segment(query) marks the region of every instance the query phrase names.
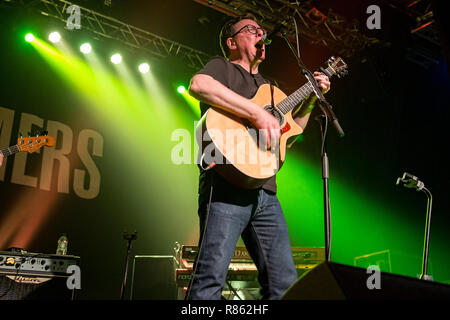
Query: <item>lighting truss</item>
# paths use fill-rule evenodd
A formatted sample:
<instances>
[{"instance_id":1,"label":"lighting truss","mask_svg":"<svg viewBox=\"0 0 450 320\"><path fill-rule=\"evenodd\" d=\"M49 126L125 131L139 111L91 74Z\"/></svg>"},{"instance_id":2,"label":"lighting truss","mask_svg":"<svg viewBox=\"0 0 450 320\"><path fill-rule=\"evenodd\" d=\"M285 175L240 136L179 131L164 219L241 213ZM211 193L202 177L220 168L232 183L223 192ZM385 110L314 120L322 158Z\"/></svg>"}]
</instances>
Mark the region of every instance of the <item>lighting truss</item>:
<instances>
[{"instance_id":1,"label":"lighting truss","mask_svg":"<svg viewBox=\"0 0 450 320\"><path fill-rule=\"evenodd\" d=\"M337 54L344 57L350 57L375 44L381 44L381 40L364 35L360 30L359 24L356 19L351 20L343 16L336 13L331 9L326 12L320 12L315 8L312 0L243 0L194 0L194 1L231 16L235 16L251 12L256 16L260 25L269 30L273 30L277 25L284 24L286 27L286 34L291 40L295 41L295 28L291 22L287 23L286 18L290 16L294 17L300 23L298 32L301 38L307 40L312 44L325 46ZM322 15L322 19L313 20L311 14L315 11L319 16Z\"/></svg>"},{"instance_id":2,"label":"lighting truss","mask_svg":"<svg viewBox=\"0 0 450 320\"><path fill-rule=\"evenodd\" d=\"M412 40L406 56L408 60L426 69L438 63L441 55L441 49L438 29L436 25L434 16L430 0L386 0L387 3L401 13L408 16L413 23L410 31Z\"/></svg>"},{"instance_id":3,"label":"lighting truss","mask_svg":"<svg viewBox=\"0 0 450 320\"><path fill-rule=\"evenodd\" d=\"M157 35L113 18L64 0L4 0L4 2L17 4L32 8L44 15L61 21L65 23L69 15L66 11L69 6L76 5L80 8L81 28L89 31L102 37L119 41L128 46L145 51L158 58L164 58L168 56L176 56L183 59L187 62L188 66L198 70L202 68L210 58L209 54L203 52Z\"/></svg>"}]
</instances>

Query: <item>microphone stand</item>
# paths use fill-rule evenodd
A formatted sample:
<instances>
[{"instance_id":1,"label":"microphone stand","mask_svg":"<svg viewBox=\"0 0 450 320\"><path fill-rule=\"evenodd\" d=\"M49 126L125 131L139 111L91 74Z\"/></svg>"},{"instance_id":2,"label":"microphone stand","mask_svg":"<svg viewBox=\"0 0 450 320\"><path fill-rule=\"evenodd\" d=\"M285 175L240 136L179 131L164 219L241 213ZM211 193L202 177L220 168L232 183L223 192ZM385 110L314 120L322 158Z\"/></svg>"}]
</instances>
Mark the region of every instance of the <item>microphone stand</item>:
<instances>
[{"instance_id":1,"label":"microphone stand","mask_svg":"<svg viewBox=\"0 0 450 320\"><path fill-rule=\"evenodd\" d=\"M432 280L432 276L428 274L428 265L429 245L430 233L431 221L432 199L432 195L430 191L425 187L424 183L415 176L406 172L404 172L403 176L398 178L396 184L399 185L401 181L405 187L410 188L416 189L416 191L421 191L425 193L427 197L427 208L425 228L425 233L423 253L422 260L422 272L419 278L423 280Z\"/></svg>"},{"instance_id":2,"label":"microphone stand","mask_svg":"<svg viewBox=\"0 0 450 320\"><path fill-rule=\"evenodd\" d=\"M344 137L344 132L341 127L336 116L333 111L331 105L327 102L322 93L322 92L317 83L312 72L306 68L300 58L295 52L295 51L286 35L286 31L281 31L280 33L295 57L303 75L305 76L312 87L314 92L318 99L319 106L322 111L325 122L324 129L321 123L322 141L322 152L321 156L322 160L322 175L324 199L324 214L325 236L325 253L326 261L331 262L331 256L330 247L331 241L331 213L328 184L329 174L328 158L325 149L325 141L327 129L327 123L331 122L337 131L340 137Z\"/></svg>"},{"instance_id":3,"label":"microphone stand","mask_svg":"<svg viewBox=\"0 0 450 320\"><path fill-rule=\"evenodd\" d=\"M328 123L328 119L325 115L321 115L314 118L319 122L322 138L321 156L322 164L322 172L324 203L324 217L325 239L325 256L327 261L330 262L331 260L331 211L329 195L328 178L329 180L329 164L327 155L326 150L326 138Z\"/></svg>"},{"instance_id":4,"label":"microphone stand","mask_svg":"<svg viewBox=\"0 0 450 320\"><path fill-rule=\"evenodd\" d=\"M299 66L301 69L301 73L305 76L312 87L314 92L318 99L319 105L324 115L325 115L335 128L340 137L343 137L345 134L339 123L331 105L328 102L323 95L322 92L318 86L317 82L314 78L313 73L305 67L299 56L297 56L293 47L289 40L286 36L286 32L281 30L280 34L286 42L291 51L295 57Z\"/></svg>"},{"instance_id":5,"label":"microphone stand","mask_svg":"<svg viewBox=\"0 0 450 320\"><path fill-rule=\"evenodd\" d=\"M125 293L128 275L129 256L130 256L132 244L132 241L137 239L137 232L131 233L124 232L123 238L128 241L127 248L127 252L126 256L125 267L124 276L121 288L120 300L124 300Z\"/></svg>"},{"instance_id":6,"label":"microphone stand","mask_svg":"<svg viewBox=\"0 0 450 320\"><path fill-rule=\"evenodd\" d=\"M432 280L431 276L427 274L429 246L430 231L431 221L432 197L432 196L431 192L427 189L428 188L423 187L423 191L427 196L428 201L427 202L427 207L426 222L425 233L424 246L423 253L422 268L422 272L420 276L420 279L427 280Z\"/></svg>"}]
</instances>

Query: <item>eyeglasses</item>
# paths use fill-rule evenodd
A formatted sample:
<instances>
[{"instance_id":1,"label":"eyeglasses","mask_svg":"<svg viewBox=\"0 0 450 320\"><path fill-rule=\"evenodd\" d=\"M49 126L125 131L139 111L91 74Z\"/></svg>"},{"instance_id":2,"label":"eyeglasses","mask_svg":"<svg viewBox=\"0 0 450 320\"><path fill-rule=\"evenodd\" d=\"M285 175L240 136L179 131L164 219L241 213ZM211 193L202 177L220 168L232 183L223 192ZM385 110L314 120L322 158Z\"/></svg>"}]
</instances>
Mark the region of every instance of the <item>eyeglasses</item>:
<instances>
[{"instance_id":1,"label":"eyeglasses","mask_svg":"<svg viewBox=\"0 0 450 320\"><path fill-rule=\"evenodd\" d=\"M258 34L258 30L262 30L263 34L262 36L264 39L265 35L266 37L267 31L259 27L254 26L254 25L249 24L247 25L246 25L241 28L236 32L232 35L229 37L233 37L235 36L245 29L247 29L249 33L254 34Z\"/></svg>"}]
</instances>

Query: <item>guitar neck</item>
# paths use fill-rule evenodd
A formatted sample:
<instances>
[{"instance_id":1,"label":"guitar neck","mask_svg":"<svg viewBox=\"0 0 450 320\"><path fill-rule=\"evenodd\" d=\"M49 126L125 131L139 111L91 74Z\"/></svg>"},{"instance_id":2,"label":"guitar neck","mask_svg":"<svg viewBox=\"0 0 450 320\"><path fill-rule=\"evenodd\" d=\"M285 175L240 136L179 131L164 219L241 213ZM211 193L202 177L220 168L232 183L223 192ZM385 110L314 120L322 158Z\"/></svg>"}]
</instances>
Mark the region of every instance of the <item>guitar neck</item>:
<instances>
[{"instance_id":1,"label":"guitar neck","mask_svg":"<svg viewBox=\"0 0 450 320\"><path fill-rule=\"evenodd\" d=\"M5 157L9 156L18 152L20 152L19 146L18 145L14 145L7 148L3 149L0 150L0 154L1 154Z\"/></svg>"},{"instance_id":2,"label":"guitar neck","mask_svg":"<svg viewBox=\"0 0 450 320\"><path fill-rule=\"evenodd\" d=\"M277 106L279 110L286 114L298 105L311 94L314 90L312 85L308 82L307 83L298 89L293 93L280 102ZM329 66L326 70L327 75L331 76L335 73L333 69Z\"/></svg>"}]
</instances>

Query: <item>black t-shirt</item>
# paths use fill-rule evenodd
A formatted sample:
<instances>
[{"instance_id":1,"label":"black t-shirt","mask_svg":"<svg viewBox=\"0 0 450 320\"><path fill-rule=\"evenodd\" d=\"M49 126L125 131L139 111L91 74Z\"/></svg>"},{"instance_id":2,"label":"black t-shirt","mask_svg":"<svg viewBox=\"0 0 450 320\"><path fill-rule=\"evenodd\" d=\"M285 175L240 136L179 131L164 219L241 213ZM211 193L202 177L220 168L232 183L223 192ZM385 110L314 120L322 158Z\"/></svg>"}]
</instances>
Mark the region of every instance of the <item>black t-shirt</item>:
<instances>
[{"instance_id":1,"label":"black t-shirt","mask_svg":"<svg viewBox=\"0 0 450 320\"><path fill-rule=\"evenodd\" d=\"M230 62L225 58L217 56L212 58L198 74L205 74L210 76L221 83L228 88L242 96L249 99L253 98L260 86L270 82L262 77L259 73L255 74L251 74L241 66ZM208 198L210 187L212 170L204 171L201 170L199 180L199 203L201 203ZM276 177L272 176L261 188L275 192L277 189L276 182ZM200 105L202 117L211 106L201 102ZM215 183L218 181L225 183L219 176Z\"/></svg>"}]
</instances>

